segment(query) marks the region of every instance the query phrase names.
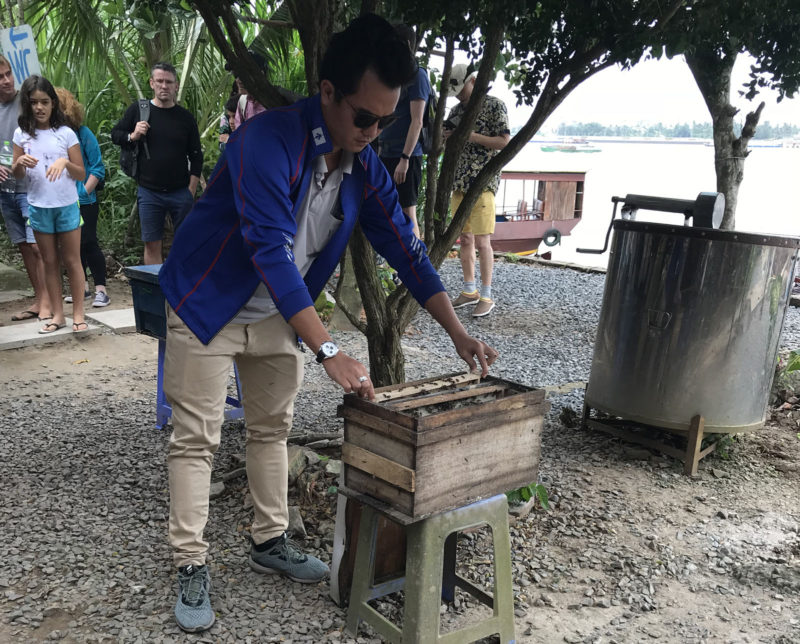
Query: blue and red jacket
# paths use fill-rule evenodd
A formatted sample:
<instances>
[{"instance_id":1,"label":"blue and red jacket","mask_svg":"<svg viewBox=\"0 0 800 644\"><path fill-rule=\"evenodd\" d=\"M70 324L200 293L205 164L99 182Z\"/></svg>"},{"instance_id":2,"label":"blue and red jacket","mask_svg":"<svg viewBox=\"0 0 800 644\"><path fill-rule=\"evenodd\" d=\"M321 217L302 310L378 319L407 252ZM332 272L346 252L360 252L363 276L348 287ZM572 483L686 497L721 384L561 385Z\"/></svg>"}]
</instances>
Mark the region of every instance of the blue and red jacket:
<instances>
[{"instance_id":1,"label":"blue and red jacket","mask_svg":"<svg viewBox=\"0 0 800 644\"><path fill-rule=\"evenodd\" d=\"M286 320L313 303L336 268L357 220L374 249L391 264L417 301L422 305L433 295L445 289L428 258L424 244L413 235L412 225L400 208L394 182L370 146L355 156L352 173L343 175L340 193L343 221L323 251L319 253L303 279L294 263L293 240L297 230L296 216L313 176L313 159L332 150L332 143L322 115L318 94L287 107L274 109L249 119L232 134L203 195L181 225L159 276L160 285L170 305L198 338L207 345L252 296L259 282L264 282L279 311Z\"/></svg>"}]
</instances>

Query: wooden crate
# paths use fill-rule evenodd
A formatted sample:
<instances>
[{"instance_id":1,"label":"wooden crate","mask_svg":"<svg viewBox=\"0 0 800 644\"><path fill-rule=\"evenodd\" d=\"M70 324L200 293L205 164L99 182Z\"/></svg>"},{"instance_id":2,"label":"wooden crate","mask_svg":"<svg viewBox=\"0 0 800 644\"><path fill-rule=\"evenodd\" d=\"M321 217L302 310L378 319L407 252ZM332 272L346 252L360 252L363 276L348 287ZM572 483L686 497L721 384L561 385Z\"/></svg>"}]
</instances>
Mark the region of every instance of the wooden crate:
<instances>
[{"instance_id":1,"label":"wooden crate","mask_svg":"<svg viewBox=\"0 0 800 644\"><path fill-rule=\"evenodd\" d=\"M451 374L444 376L377 389L374 402L348 394L337 411L344 420L344 440L342 456L345 467L345 486L351 490L379 499L409 518L415 520L523 486L537 480L543 417L550 405L544 401L544 391L490 376L482 380L475 374Z\"/></svg>"}]
</instances>

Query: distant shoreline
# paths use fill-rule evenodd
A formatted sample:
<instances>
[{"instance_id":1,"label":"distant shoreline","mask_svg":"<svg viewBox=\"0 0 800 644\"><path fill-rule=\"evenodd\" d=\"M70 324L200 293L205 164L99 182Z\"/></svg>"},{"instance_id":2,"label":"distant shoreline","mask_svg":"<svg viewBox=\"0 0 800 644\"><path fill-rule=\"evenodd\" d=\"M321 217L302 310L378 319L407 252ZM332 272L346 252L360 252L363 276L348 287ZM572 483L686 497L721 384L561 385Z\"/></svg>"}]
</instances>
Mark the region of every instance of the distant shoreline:
<instances>
[{"instance_id":1,"label":"distant shoreline","mask_svg":"<svg viewBox=\"0 0 800 644\"><path fill-rule=\"evenodd\" d=\"M582 141L598 143L629 144L627 143L640 144L702 145L713 147L713 140L700 138L671 138L649 137L612 137L590 136L577 137ZM747 148L785 148L800 147L800 142L789 140L751 140ZM569 137L556 139L552 138L541 138L535 137L529 140L529 144L563 144L569 141Z\"/></svg>"}]
</instances>

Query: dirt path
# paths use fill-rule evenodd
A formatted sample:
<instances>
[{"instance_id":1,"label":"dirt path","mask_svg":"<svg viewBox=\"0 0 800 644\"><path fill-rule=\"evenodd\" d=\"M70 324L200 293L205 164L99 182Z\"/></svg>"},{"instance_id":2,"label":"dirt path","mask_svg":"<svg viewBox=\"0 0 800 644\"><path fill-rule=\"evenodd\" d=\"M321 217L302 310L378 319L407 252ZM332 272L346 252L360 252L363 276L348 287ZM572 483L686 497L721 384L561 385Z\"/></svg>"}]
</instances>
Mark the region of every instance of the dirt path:
<instances>
[{"instance_id":1,"label":"dirt path","mask_svg":"<svg viewBox=\"0 0 800 644\"><path fill-rule=\"evenodd\" d=\"M598 434L564 426L558 419L559 405L574 406L574 394L553 398L554 410L546 425L540 470L553 502L550 512L536 511L512 527L517 633L519 642L768 642L774 644L800 644L800 410L794 403L776 411L765 429L731 440L723 452L703 461L697 479L684 477L676 461ZM56 344L8 351L1 353L0 384L14 410L28 398L95 410L103 398L134 401L153 400L157 342L139 335L101 335ZM71 622L55 610L35 631L25 630L22 622L9 622L14 609L13 591L0 586L1 641L40 641ZM460 542L464 574L480 580L488 574L485 535L478 534ZM328 624L330 638L296 637L294 641L345 641L347 637L338 635L344 613L325 599L316 598L322 622ZM241 517L247 484L229 489L223 502ZM333 500L327 498L317 517L306 507L308 524L329 526ZM465 619L470 604L463 599L444 616L449 625ZM156 597L154 623L170 627L169 607ZM4 320L24 302L1 304L0 317ZM85 641L89 621L80 623L72 641ZM114 306L126 305L122 287L114 290ZM210 641L235 641L219 630ZM234 629L232 612L218 627ZM157 520L155 533L162 534L163 518ZM155 639L177 635L168 629Z\"/></svg>"}]
</instances>

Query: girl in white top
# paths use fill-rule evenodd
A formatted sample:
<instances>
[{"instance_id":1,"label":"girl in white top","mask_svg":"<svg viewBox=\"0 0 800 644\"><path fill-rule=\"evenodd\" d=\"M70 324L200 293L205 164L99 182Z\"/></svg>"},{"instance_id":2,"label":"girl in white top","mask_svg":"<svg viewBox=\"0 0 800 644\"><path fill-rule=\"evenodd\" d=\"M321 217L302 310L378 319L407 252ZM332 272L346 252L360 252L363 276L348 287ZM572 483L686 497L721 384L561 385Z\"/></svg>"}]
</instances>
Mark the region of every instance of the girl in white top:
<instances>
[{"instance_id":1,"label":"girl in white top","mask_svg":"<svg viewBox=\"0 0 800 644\"><path fill-rule=\"evenodd\" d=\"M83 311L83 271L80 258L80 219L76 181L83 181L85 174L78 138L73 130L66 126L57 95L51 83L41 76L33 75L25 80L20 89L20 107L19 126L14 135L12 172L18 179L27 175L28 185L29 219L44 262L46 289L52 304L53 318L38 333L53 333L66 325L61 294L61 278L59 262L59 253L68 273L73 299L73 333L85 332L88 328Z\"/></svg>"}]
</instances>

